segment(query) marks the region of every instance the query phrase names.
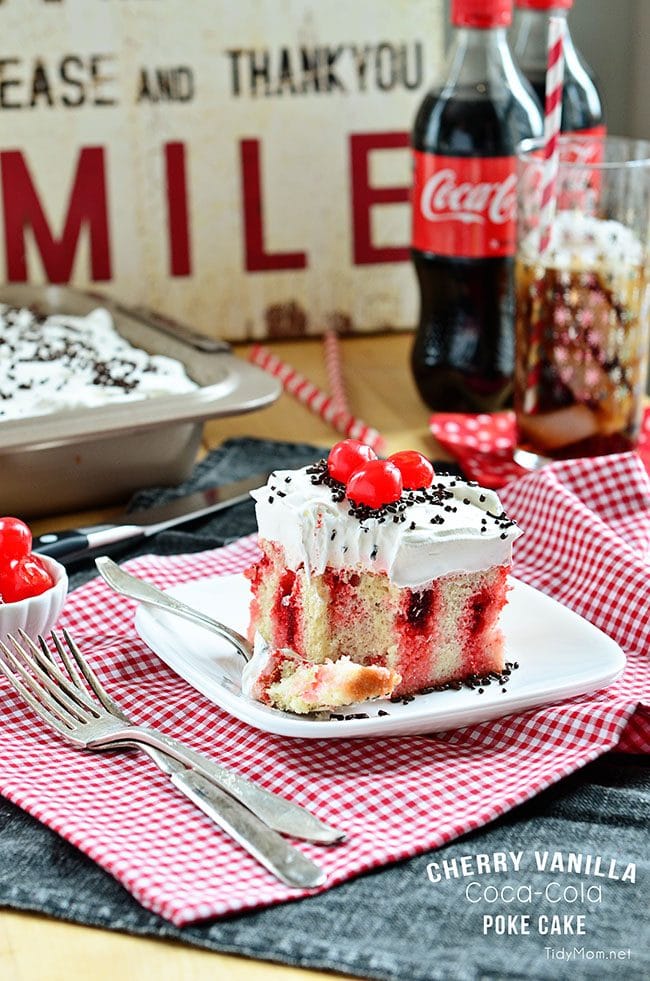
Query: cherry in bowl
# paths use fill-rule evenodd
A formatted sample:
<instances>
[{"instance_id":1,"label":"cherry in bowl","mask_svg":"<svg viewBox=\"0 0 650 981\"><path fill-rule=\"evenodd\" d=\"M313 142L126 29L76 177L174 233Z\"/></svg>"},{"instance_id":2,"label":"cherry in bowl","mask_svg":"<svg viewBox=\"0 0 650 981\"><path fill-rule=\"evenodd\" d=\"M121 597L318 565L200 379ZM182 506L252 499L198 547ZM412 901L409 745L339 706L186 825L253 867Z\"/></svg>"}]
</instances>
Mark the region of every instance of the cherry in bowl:
<instances>
[{"instance_id":1,"label":"cherry in bowl","mask_svg":"<svg viewBox=\"0 0 650 981\"><path fill-rule=\"evenodd\" d=\"M67 593L68 580L65 568L52 558L31 553L32 536L29 527L17 518L3 516L0 520L0 639L23 629L33 639L39 634L46 634L55 624L62 610Z\"/></svg>"},{"instance_id":2,"label":"cherry in bowl","mask_svg":"<svg viewBox=\"0 0 650 981\"><path fill-rule=\"evenodd\" d=\"M2 516L0 520L0 571L4 567L29 555L32 545L32 534L27 524L18 518L10 516Z\"/></svg>"}]
</instances>

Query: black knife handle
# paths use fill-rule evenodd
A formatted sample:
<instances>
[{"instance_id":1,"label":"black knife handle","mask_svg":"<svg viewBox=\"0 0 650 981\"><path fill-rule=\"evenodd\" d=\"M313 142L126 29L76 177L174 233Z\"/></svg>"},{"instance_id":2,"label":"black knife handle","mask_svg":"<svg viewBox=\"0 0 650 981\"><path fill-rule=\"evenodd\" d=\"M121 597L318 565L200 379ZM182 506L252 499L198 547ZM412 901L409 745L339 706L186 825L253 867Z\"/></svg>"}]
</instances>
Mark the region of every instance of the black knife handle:
<instances>
[{"instance_id":1,"label":"black knife handle","mask_svg":"<svg viewBox=\"0 0 650 981\"><path fill-rule=\"evenodd\" d=\"M46 555L63 562L72 555L77 555L89 548L89 541L88 536L77 530L71 530L44 534L33 538L32 550L40 554Z\"/></svg>"}]
</instances>

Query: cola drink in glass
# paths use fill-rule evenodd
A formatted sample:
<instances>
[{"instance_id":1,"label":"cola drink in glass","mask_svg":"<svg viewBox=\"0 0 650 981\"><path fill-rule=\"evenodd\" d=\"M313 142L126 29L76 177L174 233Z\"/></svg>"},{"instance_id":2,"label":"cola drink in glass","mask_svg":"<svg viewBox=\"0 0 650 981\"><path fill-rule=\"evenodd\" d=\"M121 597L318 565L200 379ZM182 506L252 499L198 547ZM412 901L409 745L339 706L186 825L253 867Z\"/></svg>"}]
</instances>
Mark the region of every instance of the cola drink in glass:
<instances>
[{"instance_id":1,"label":"cola drink in glass","mask_svg":"<svg viewBox=\"0 0 650 981\"><path fill-rule=\"evenodd\" d=\"M505 32L512 18L512 0L452 0L453 37L444 71L420 105L413 128L412 255L420 291L420 316L411 356L412 373L422 399L435 411L481 411L499 409L511 397L514 360L514 314L513 269L516 195L515 148L522 139L542 135L543 121L537 99L512 59Z\"/></svg>"},{"instance_id":2,"label":"cola drink in glass","mask_svg":"<svg viewBox=\"0 0 650 981\"><path fill-rule=\"evenodd\" d=\"M516 265L516 344L515 409L517 429L516 461L529 468L551 460L622 452L634 448L639 435L647 369L649 312L650 142L604 137L595 162L583 163L585 154L574 155L575 134L559 138L558 184L563 189L547 228L539 221L545 180L545 166L540 144L523 144L519 153L518 247Z\"/></svg>"},{"instance_id":3,"label":"cola drink in glass","mask_svg":"<svg viewBox=\"0 0 650 981\"><path fill-rule=\"evenodd\" d=\"M602 148L601 138L606 134L604 110L600 91L593 73L573 42L568 23L565 23L563 40L564 68L561 121L561 131L567 134L574 133L583 138L591 135L596 138L591 142L584 140L575 146L574 152L586 154L586 162L596 159L594 155ZM566 16L573 5L573 0L515 0L516 11L512 35L512 47L515 58L521 70L533 88L543 109L545 103L545 81L547 57L549 22L551 16Z\"/></svg>"}]
</instances>

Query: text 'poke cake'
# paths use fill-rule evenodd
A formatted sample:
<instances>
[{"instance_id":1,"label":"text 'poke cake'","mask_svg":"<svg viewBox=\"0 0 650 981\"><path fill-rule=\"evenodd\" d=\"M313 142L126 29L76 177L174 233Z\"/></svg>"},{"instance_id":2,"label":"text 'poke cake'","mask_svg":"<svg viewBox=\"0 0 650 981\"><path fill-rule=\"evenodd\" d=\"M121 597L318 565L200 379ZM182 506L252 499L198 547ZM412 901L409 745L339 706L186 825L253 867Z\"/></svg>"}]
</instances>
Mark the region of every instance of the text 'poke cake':
<instances>
[{"instance_id":1,"label":"text 'poke cake'","mask_svg":"<svg viewBox=\"0 0 650 981\"><path fill-rule=\"evenodd\" d=\"M262 558L247 571L252 590L250 634L262 639L245 678L248 693L261 701L295 713L314 711L375 697L404 696L467 678L504 670L504 640L497 621L505 604L512 544L521 532L504 512L496 493L454 476L435 475L430 462L413 450L379 461L369 447L349 439L333 447L327 460L293 471L275 471L264 488L254 492Z\"/></svg>"}]
</instances>

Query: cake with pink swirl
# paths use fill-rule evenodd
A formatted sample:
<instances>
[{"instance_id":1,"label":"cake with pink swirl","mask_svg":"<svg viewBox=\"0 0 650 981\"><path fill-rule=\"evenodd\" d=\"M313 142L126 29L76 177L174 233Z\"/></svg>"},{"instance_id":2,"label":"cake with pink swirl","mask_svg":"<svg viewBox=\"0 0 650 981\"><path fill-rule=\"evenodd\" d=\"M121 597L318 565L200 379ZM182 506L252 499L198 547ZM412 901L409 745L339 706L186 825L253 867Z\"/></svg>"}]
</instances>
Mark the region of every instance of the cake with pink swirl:
<instances>
[{"instance_id":1,"label":"cake with pink swirl","mask_svg":"<svg viewBox=\"0 0 650 981\"><path fill-rule=\"evenodd\" d=\"M369 447L348 439L333 447L328 459L296 471L276 471L255 496L262 559L247 571L252 590L250 634L258 637L258 653L246 670L245 689L253 697L288 711L307 712L387 695L402 697L504 669L504 639L497 620L506 600L512 544L521 531L504 512L496 493L453 475L436 475L429 461L416 451L406 451L378 461Z\"/></svg>"}]
</instances>

